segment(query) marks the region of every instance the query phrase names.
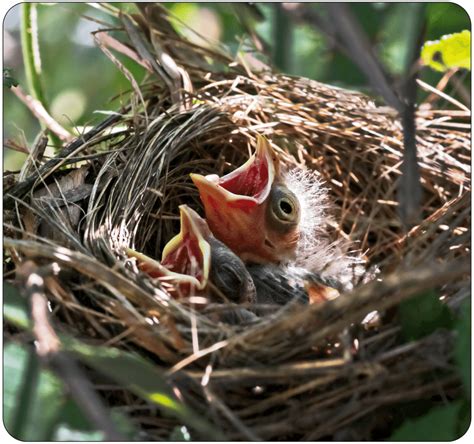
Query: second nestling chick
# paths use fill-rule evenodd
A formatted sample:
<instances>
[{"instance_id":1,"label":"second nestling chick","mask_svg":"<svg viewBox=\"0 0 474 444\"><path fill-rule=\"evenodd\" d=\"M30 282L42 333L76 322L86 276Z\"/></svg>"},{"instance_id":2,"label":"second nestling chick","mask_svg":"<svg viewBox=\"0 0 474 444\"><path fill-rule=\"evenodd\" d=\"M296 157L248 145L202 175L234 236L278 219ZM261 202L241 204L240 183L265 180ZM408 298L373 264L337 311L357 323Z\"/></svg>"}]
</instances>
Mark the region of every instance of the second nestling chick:
<instances>
[{"instance_id":1,"label":"second nestling chick","mask_svg":"<svg viewBox=\"0 0 474 444\"><path fill-rule=\"evenodd\" d=\"M304 304L315 304L324 302L336 298L342 288L341 284L337 280L322 277L319 273L312 272L300 267L269 264L249 264L247 268L252 278L256 288L256 301L258 305L274 304L283 305L294 300Z\"/></svg>"},{"instance_id":2,"label":"second nestling chick","mask_svg":"<svg viewBox=\"0 0 474 444\"><path fill-rule=\"evenodd\" d=\"M169 291L174 297L184 300L190 296L202 295L207 296L211 293L211 285L215 286L219 293L233 302L240 303L251 303L255 301L255 288L251 277L242 261L223 244L213 236L205 220L189 207L183 204L180 208L180 232L169 241L163 249L162 258L159 262L143 254L131 249L126 250L127 256L137 258L139 268L153 278L158 279L162 284L169 283Z\"/></svg>"}]
</instances>

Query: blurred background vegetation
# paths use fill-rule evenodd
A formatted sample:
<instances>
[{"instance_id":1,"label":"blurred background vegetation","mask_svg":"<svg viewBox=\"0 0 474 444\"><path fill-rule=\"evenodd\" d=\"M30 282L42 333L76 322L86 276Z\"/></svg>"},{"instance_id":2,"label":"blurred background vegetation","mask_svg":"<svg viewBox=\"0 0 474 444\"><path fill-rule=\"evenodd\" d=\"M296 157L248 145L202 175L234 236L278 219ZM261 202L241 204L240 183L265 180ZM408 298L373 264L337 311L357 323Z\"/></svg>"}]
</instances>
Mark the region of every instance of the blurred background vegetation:
<instances>
[{"instance_id":1,"label":"blurred background vegetation","mask_svg":"<svg viewBox=\"0 0 474 444\"><path fill-rule=\"evenodd\" d=\"M323 34L308 25L294 24L277 4L187 3L170 2L164 5L184 24L176 27L191 39L200 39L188 30L187 25L209 40L223 42L235 55L250 52L254 41L261 45L264 61L274 64L283 72L370 93L365 77L349 58L340 53ZM102 26L86 17L110 22L110 16L89 4L38 4L38 31L43 73L43 84L50 113L60 123L69 130L83 131L83 126L92 125L104 118L103 113L120 107L120 94L129 90L129 83L94 43L91 33ZM395 81L404 75L408 48L413 40L417 38L420 19L424 15L426 26L424 40L435 40L444 35L470 28L470 21L466 12L457 4L447 3L354 3L351 8L370 39L378 56ZM21 146L30 147L41 129L39 123L10 90L4 88L4 140L13 140ZM20 41L21 5L15 5L7 14L4 21L4 67L12 68L12 76L27 91ZM14 171L20 168L27 154L5 148L4 169ZM420 73L421 79L435 86L443 74L426 67ZM118 56L139 82L143 76L143 69L132 61ZM456 74L468 90L470 78L465 72ZM324 4L313 3L309 6L319 13L324 14ZM130 3L115 3L116 7L132 10L135 6ZM452 86L446 93L457 95Z\"/></svg>"}]
</instances>

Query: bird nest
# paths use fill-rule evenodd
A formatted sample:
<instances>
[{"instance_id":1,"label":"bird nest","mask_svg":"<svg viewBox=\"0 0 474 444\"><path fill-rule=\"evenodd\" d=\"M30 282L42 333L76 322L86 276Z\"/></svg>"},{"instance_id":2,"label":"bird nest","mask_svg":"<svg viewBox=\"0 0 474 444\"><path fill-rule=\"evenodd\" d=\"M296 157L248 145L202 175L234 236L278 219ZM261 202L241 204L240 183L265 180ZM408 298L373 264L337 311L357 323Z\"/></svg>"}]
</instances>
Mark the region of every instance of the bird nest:
<instances>
[{"instance_id":1,"label":"bird nest","mask_svg":"<svg viewBox=\"0 0 474 444\"><path fill-rule=\"evenodd\" d=\"M397 112L360 93L252 67L247 59L234 60L224 50L198 46L177 35L160 8L141 16L121 18L124 31L119 40L104 33L95 34L100 47L132 79L128 104L90 131L66 144L53 159L42 161L30 156L19 179L7 186L5 200L5 276L24 288L21 269L27 262L39 267L55 262L61 272L46 276L43 289L52 307L52 323L57 330L91 344L113 347L138 353L163 371L177 398L215 426L228 440L263 440L373 439L386 437L396 425L393 410L421 398L430 402L459 395L460 382L452 367L452 333L442 330L408 343L402 335L397 307L405 300L433 288L454 311L469 294L470 238L470 156L469 111L451 108L450 98L434 89L429 101L419 106L416 117L418 157L423 192L420 223L407 230L400 222L397 189L404 150L403 133ZM228 324L215 316L231 302L211 303L199 310L170 297L170 284L152 281L123 253L126 246L158 259L165 244L179 229L179 205L186 204L203 214L197 191L188 173L223 174L242 164L252 151L258 134L270 140L282 162L289 167L313 170L327 189L330 203L326 229L330 239L342 239L365 259L365 270L377 270L334 300L314 305L289 304L270 308L256 321ZM123 388L100 392L112 407L128 405L130 414L151 439L165 440L180 420L160 413L155 404ZM149 74L139 86L111 51L122 52L147 68Z\"/></svg>"}]
</instances>

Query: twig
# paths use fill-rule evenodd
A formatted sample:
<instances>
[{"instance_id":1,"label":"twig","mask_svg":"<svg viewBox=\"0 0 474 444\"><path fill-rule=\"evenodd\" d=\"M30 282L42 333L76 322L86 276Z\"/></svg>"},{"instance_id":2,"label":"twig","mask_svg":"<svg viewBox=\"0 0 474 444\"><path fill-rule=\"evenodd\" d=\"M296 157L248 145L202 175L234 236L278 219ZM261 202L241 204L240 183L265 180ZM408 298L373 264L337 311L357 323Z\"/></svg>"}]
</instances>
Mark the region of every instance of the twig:
<instances>
[{"instance_id":1,"label":"twig","mask_svg":"<svg viewBox=\"0 0 474 444\"><path fill-rule=\"evenodd\" d=\"M456 70L448 70L438 82L435 87L436 90L440 91L444 91L449 82L450 78L454 75L455 71ZM439 97L438 95L432 92L426 97L426 98L423 103L430 104L430 105L434 103Z\"/></svg>"},{"instance_id":2,"label":"twig","mask_svg":"<svg viewBox=\"0 0 474 444\"><path fill-rule=\"evenodd\" d=\"M466 106L457 100L453 98L447 94L435 88L423 81L419 79L417 79L417 83L424 89L433 93L444 99L461 109L467 112L470 112L470 109Z\"/></svg>"},{"instance_id":3,"label":"twig","mask_svg":"<svg viewBox=\"0 0 474 444\"><path fill-rule=\"evenodd\" d=\"M106 46L126 56L140 65L145 68L145 69L152 74L153 70L149 61L142 58L135 52L118 40L112 37L104 30L98 30L92 33L97 42L105 47Z\"/></svg>"},{"instance_id":4,"label":"twig","mask_svg":"<svg viewBox=\"0 0 474 444\"><path fill-rule=\"evenodd\" d=\"M19 143L12 139L8 139L3 142L5 148L7 148L24 154L28 154L30 153L29 149L25 146L24 145L20 145Z\"/></svg>"},{"instance_id":5,"label":"twig","mask_svg":"<svg viewBox=\"0 0 474 444\"><path fill-rule=\"evenodd\" d=\"M373 281L322 305L312 305L304 311L295 312L292 316L285 316L260 328L256 327L249 333L244 333L228 339L229 346L245 341L249 344L260 339L265 334L271 334L275 331L284 331L288 334L302 329L304 325L311 325L314 332L301 339L301 346L306 346L310 343L316 344L320 341L339 333L351 322L359 322L368 313L375 309L382 311L400 302L424 291L445 283L449 280L459 280L470 272L470 264L463 260L457 260L444 265L432 264L418 267L411 270L401 271L386 276L382 282ZM295 346L291 353L297 353L299 346Z\"/></svg>"},{"instance_id":6,"label":"twig","mask_svg":"<svg viewBox=\"0 0 474 444\"><path fill-rule=\"evenodd\" d=\"M339 3L327 3L326 7L329 13L331 21L345 46L349 49L350 56L353 61L366 76L376 91L378 91L389 105L393 107L401 113L404 109L404 105L398 94L396 94L393 87L391 86L386 73L379 61L373 52L372 47L366 35L353 16L347 4Z\"/></svg>"},{"instance_id":7,"label":"twig","mask_svg":"<svg viewBox=\"0 0 474 444\"><path fill-rule=\"evenodd\" d=\"M417 93L411 86L406 92L410 93L404 97L390 84L387 74L378 59L373 52L372 47L366 35L352 14L347 4L339 3L326 3L326 7L334 29L330 29L320 17L306 5L302 4L284 6L288 12L300 20L322 29L344 49L344 53L353 61L366 76L373 88L382 95L387 104L399 111L402 123L404 136L404 153L399 192L399 206L401 219L405 226L412 227L419 219L421 196L420 177L416 151L416 131L414 113L414 100L410 99ZM415 84L414 79L416 71L409 76L407 85ZM417 52L413 50L409 52L410 59Z\"/></svg>"},{"instance_id":8,"label":"twig","mask_svg":"<svg viewBox=\"0 0 474 444\"><path fill-rule=\"evenodd\" d=\"M421 191L419 167L417 161L415 113L416 87L416 69L410 74L413 60L417 59L418 52L412 49L408 55L406 88L403 100L390 84L387 75L382 66L373 52L369 41L350 11L348 5L342 4L328 4L327 8L334 23L345 44L350 50L351 58L365 74L374 88L379 91L387 103L399 111L403 128L404 152L398 191L399 211L402 222L409 228L419 220L420 213ZM416 39L414 43L420 47Z\"/></svg>"},{"instance_id":9,"label":"twig","mask_svg":"<svg viewBox=\"0 0 474 444\"><path fill-rule=\"evenodd\" d=\"M19 250L31 257L43 257L67 266L83 274L91 277L113 291L114 286L121 289L121 294L143 308L151 308L158 309L159 305L155 298L140 287L114 270L101 263L93 257L62 247L55 247L37 242L24 241L4 238L4 246L10 246Z\"/></svg>"},{"instance_id":10,"label":"twig","mask_svg":"<svg viewBox=\"0 0 474 444\"><path fill-rule=\"evenodd\" d=\"M416 133L415 108L416 92L416 83L415 75L407 81L406 93L407 101L401 113L401 119L403 130L404 152L401 167L402 174L399 180L398 189L399 213L402 221L408 229L415 226L419 220L421 209L420 205L422 194L420 182L420 173L417 158Z\"/></svg>"},{"instance_id":11,"label":"twig","mask_svg":"<svg viewBox=\"0 0 474 444\"><path fill-rule=\"evenodd\" d=\"M49 366L65 383L74 399L81 408L84 414L95 427L104 433L104 439L112 441L123 441L127 440L116 429L110 418L105 406L100 398L94 390L92 385L74 360L62 350L60 341L49 320L47 299L44 293L44 276L55 272L58 267L55 263L39 268L32 261L27 261L19 268L19 274L25 282L23 287L31 306L31 315L33 323L33 332L36 339L36 351L42 362Z\"/></svg>"},{"instance_id":12,"label":"twig","mask_svg":"<svg viewBox=\"0 0 474 444\"><path fill-rule=\"evenodd\" d=\"M36 139L34 145L31 150L21 169L18 179L20 181L24 180L24 179L31 169L36 169L41 161L48 143L48 139L45 135L46 131L39 134Z\"/></svg>"},{"instance_id":13,"label":"twig","mask_svg":"<svg viewBox=\"0 0 474 444\"><path fill-rule=\"evenodd\" d=\"M127 32L140 57L150 63L151 67L161 78L166 84L170 92L172 102L179 105L185 109L187 105L183 99L182 88L183 82L182 78L183 74L187 75L184 70L180 69L171 57L159 48L158 41L151 30L151 37L153 45L156 51L156 57L153 56L148 48L149 44L142 36L141 32L137 30L131 19L126 15L122 15L122 21Z\"/></svg>"},{"instance_id":14,"label":"twig","mask_svg":"<svg viewBox=\"0 0 474 444\"><path fill-rule=\"evenodd\" d=\"M467 89L463 83L464 74L459 79L456 75L456 70L454 74L450 79L454 86L453 93L457 92L467 105L469 108L471 105L471 94Z\"/></svg>"},{"instance_id":15,"label":"twig","mask_svg":"<svg viewBox=\"0 0 474 444\"><path fill-rule=\"evenodd\" d=\"M112 52L103 44L101 38L105 35L102 33L95 33L94 36L94 40L103 53L111 60L122 73L130 83L138 98L143 108L146 121L148 121L148 118L146 108L146 104L142 94L139 86L137 82L132 74L118 58L114 56ZM138 116L139 114L135 108L135 104L134 101L131 101L132 107L132 111L134 116Z\"/></svg>"},{"instance_id":16,"label":"twig","mask_svg":"<svg viewBox=\"0 0 474 444\"><path fill-rule=\"evenodd\" d=\"M405 81L403 95L405 99L403 108L401 112L401 118L403 130L404 148L404 153L401 168L402 175L400 178L398 186L399 215L406 228L410 228L414 226L419 222L421 214L421 206L422 192L420 178L420 168L417 159L417 150L416 139L417 133L415 112L417 96L417 85L416 81L419 70L419 64L420 50L424 33L424 10L425 6L422 4L414 4L415 12L411 10L411 14L415 15L415 26L412 27L412 31L419 30L416 36L411 35L408 44L408 48L405 66Z\"/></svg>"},{"instance_id":17,"label":"twig","mask_svg":"<svg viewBox=\"0 0 474 444\"><path fill-rule=\"evenodd\" d=\"M194 353L175 364L172 368L168 370L167 374L170 375L184 368L197 360L214 352L228 345L228 340L223 340L213 344L209 347L202 349L197 353Z\"/></svg>"},{"instance_id":18,"label":"twig","mask_svg":"<svg viewBox=\"0 0 474 444\"><path fill-rule=\"evenodd\" d=\"M306 393L315 390L319 387L327 385L339 378L335 375L327 375L322 377L312 379L305 383L297 385L285 391L281 391L268 397L261 401L257 401L251 405L246 407L239 411L240 415L248 417L253 415L257 415L261 412L276 404L281 403L291 398L306 392Z\"/></svg>"},{"instance_id":19,"label":"twig","mask_svg":"<svg viewBox=\"0 0 474 444\"><path fill-rule=\"evenodd\" d=\"M121 115L117 114L111 116L84 135L74 140L62 150L52 159L47 162L30 176L23 181L16 184L4 197L4 207L7 209L11 209L15 202L14 198L20 198L31 189L38 177L46 177L59 167L64 164L67 158L74 155L83 148L87 141L88 141L116 122L121 119Z\"/></svg>"},{"instance_id":20,"label":"twig","mask_svg":"<svg viewBox=\"0 0 474 444\"><path fill-rule=\"evenodd\" d=\"M61 141L65 142L69 142L75 137L61 126L48 112L41 101L25 93L20 86L15 86L10 88L13 93L26 105L31 112L45 127L58 136Z\"/></svg>"},{"instance_id":21,"label":"twig","mask_svg":"<svg viewBox=\"0 0 474 444\"><path fill-rule=\"evenodd\" d=\"M210 375L211 380L225 379L227 381L235 379L240 383L247 378L252 380L281 378L299 376L307 376L317 374L323 372L337 371L344 367L348 367L346 362L340 358L332 359L312 361L294 363L277 366L256 368L254 367L249 367L226 369L218 369L213 371ZM203 377L204 371L186 371L185 373L190 377L198 379Z\"/></svg>"},{"instance_id":22,"label":"twig","mask_svg":"<svg viewBox=\"0 0 474 444\"><path fill-rule=\"evenodd\" d=\"M215 394L208 385L202 387L209 404L214 405L229 421L241 434L242 436L251 441L263 441L259 437L242 422Z\"/></svg>"}]
</instances>

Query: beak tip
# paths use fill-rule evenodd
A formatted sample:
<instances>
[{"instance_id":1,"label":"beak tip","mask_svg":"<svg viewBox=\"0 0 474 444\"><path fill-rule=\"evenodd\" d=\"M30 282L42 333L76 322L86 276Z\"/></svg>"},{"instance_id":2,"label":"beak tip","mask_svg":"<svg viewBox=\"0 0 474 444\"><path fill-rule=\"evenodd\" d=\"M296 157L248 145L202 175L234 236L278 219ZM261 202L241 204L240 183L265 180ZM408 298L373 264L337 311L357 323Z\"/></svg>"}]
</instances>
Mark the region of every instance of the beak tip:
<instances>
[{"instance_id":1,"label":"beak tip","mask_svg":"<svg viewBox=\"0 0 474 444\"><path fill-rule=\"evenodd\" d=\"M193 223L200 219L199 215L192 209L184 204L179 206L181 223L181 228L185 231L192 230L196 231L196 228Z\"/></svg>"},{"instance_id":2,"label":"beak tip","mask_svg":"<svg viewBox=\"0 0 474 444\"><path fill-rule=\"evenodd\" d=\"M197 187L200 192L201 190L205 185L207 181L206 177L200 174L194 173L190 173L190 177L195 186Z\"/></svg>"}]
</instances>

